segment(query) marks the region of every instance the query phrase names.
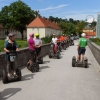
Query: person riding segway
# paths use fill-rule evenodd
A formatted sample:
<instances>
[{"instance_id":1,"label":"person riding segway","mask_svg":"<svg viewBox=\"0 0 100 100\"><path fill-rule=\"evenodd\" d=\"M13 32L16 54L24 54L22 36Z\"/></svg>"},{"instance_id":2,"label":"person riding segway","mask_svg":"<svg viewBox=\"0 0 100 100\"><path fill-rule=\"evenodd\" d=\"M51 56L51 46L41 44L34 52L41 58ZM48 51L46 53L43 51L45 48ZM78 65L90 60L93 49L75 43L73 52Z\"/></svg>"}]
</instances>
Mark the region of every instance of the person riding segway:
<instances>
[{"instance_id":1,"label":"person riding segway","mask_svg":"<svg viewBox=\"0 0 100 100\"><path fill-rule=\"evenodd\" d=\"M60 59L60 51L58 50L57 39L55 34L53 34L53 37L50 43L51 43L51 48L49 54L49 58L56 57L59 59Z\"/></svg>"},{"instance_id":2,"label":"person riding segway","mask_svg":"<svg viewBox=\"0 0 100 100\"><path fill-rule=\"evenodd\" d=\"M57 43L59 51L61 52L61 39L59 35L57 38Z\"/></svg>"},{"instance_id":3,"label":"person riding segway","mask_svg":"<svg viewBox=\"0 0 100 100\"><path fill-rule=\"evenodd\" d=\"M66 50L65 42L65 38L64 33L61 37L61 45L64 50Z\"/></svg>"},{"instance_id":4,"label":"person riding segway","mask_svg":"<svg viewBox=\"0 0 100 100\"><path fill-rule=\"evenodd\" d=\"M37 46L39 46L39 48L36 48L37 60L37 61L39 64L43 64L43 58L41 57L40 56L41 51L42 41L39 37L40 35L38 33L34 35L37 37L34 39L36 47Z\"/></svg>"},{"instance_id":5,"label":"person riding segway","mask_svg":"<svg viewBox=\"0 0 100 100\"><path fill-rule=\"evenodd\" d=\"M86 49L86 47L88 43L87 39L85 38L86 34L84 33L83 33L81 34L82 38L79 39L77 51L78 51L77 61L75 61L76 59L77 58L73 57L72 65L74 68L76 64L77 65L81 63L86 69L88 65L88 59L85 57L84 57ZM81 61L81 57L82 55L82 59Z\"/></svg>"},{"instance_id":6,"label":"person riding segway","mask_svg":"<svg viewBox=\"0 0 100 100\"><path fill-rule=\"evenodd\" d=\"M10 79L16 79L20 81L21 79L21 70L18 68L17 67L15 64L15 63L17 56L17 52L19 51L18 46L16 42L14 36L16 36L12 33L10 33L8 34L9 40L6 40L4 44L4 51L6 52L5 57L6 62L7 60L7 65L6 69L3 69L3 73L2 80L3 78L3 83L5 83Z\"/></svg>"},{"instance_id":7,"label":"person riding segway","mask_svg":"<svg viewBox=\"0 0 100 100\"><path fill-rule=\"evenodd\" d=\"M27 62L27 67L30 71L35 72L39 71L39 65L40 64L36 63L36 59L37 55L36 54L36 50L35 49L40 47L41 46L36 46L33 38L34 38L34 33L31 33L29 34L30 38L28 39L28 43L30 55L30 59L28 63Z\"/></svg>"}]
</instances>

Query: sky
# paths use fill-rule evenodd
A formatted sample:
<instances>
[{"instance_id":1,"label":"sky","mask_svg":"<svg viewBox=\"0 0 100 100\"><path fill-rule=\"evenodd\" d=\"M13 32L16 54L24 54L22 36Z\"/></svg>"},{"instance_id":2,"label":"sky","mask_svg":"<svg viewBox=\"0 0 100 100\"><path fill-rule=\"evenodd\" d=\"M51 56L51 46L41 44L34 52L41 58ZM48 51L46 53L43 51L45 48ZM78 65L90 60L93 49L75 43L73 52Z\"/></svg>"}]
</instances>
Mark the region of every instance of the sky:
<instances>
[{"instance_id":1,"label":"sky","mask_svg":"<svg viewBox=\"0 0 100 100\"><path fill-rule=\"evenodd\" d=\"M64 19L68 18L66 19L73 18L75 20L85 20L86 18L89 19L93 18L97 19L97 13L100 12L100 0L21 0L25 3L30 7L31 7L32 10L39 10L40 15L48 18L50 16L56 17ZM11 3L17 1L15 0L0 0L0 9L1 11L2 7L10 5Z\"/></svg>"}]
</instances>

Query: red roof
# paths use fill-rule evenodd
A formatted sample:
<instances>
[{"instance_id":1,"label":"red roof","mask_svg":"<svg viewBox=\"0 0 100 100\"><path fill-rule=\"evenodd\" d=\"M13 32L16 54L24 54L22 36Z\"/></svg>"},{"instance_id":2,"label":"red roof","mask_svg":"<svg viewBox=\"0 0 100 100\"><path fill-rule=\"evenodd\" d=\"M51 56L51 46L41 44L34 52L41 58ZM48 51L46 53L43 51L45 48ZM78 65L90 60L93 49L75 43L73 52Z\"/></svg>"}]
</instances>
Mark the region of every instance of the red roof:
<instances>
[{"instance_id":1,"label":"red roof","mask_svg":"<svg viewBox=\"0 0 100 100\"><path fill-rule=\"evenodd\" d=\"M96 36L96 32L85 32L87 36Z\"/></svg>"},{"instance_id":2,"label":"red roof","mask_svg":"<svg viewBox=\"0 0 100 100\"><path fill-rule=\"evenodd\" d=\"M38 27L49 28L58 29L56 30L61 30L61 29L55 22L51 22L50 20L44 18L38 17L34 19L27 27L27 28Z\"/></svg>"}]
</instances>

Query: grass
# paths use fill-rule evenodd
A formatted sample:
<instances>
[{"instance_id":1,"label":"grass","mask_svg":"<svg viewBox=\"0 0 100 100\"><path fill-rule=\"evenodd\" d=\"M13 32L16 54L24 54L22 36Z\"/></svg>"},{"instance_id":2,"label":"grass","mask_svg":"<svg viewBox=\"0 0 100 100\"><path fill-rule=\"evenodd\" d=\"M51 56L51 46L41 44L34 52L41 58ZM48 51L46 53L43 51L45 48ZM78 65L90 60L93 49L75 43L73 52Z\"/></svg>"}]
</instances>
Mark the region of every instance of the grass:
<instances>
[{"instance_id":1,"label":"grass","mask_svg":"<svg viewBox=\"0 0 100 100\"><path fill-rule=\"evenodd\" d=\"M16 40L17 43L19 48L24 48L28 46L27 41L28 40ZM0 52L1 52L5 51L3 49L5 40L4 42L4 40L0 40Z\"/></svg>"},{"instance_id":2,"label":"grass","mask_svg":"<svg viewBox=\"0 0 100 100\"><path fill-rule=\"evenodd\" d=\"M93 42L95 43L100 46L100 42Z\"/></svg>"},{"instance_id":3,"label":"grass","mask_svg":"<svg viewBox=\"0 0 100 100\"><path fill-rule=\"evenodd\" d=\"M90 39L91 41L100 46L100 38L93 38L95 39Z\"/></svg>"}]
</instances>

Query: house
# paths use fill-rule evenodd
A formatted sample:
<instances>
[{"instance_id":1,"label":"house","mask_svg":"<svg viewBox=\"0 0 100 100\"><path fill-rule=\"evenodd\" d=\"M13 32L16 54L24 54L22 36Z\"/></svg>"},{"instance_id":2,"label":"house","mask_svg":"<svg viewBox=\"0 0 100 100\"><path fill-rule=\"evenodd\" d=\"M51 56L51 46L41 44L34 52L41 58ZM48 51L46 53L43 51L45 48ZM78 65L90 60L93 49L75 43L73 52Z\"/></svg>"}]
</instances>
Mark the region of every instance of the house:
<instances>
[{"instance_id":1,"label":"house","mask_svg":"<svg viewBox=\"0 0 100 100\"><path fill-rule=\"evenodd\" d=\"M49 20L48 19L37 16L27 27L27 39L29 39L29 33L33 32L33 33L37 34L35 33L39 33L40 34L40 38L52 35L53 34L59 35L61 32L61 28L56 24L58 23L52 22Z\"/></svg>"},{"instance_id":2,"label":"house","mask_svg":"<svg viewBox=\"0 0 100 100\"><path fill-rule=\"evenodd\" d=\"M85 35L91 37L92 36L96 36L96 27L93 28L85 28L84 27L83 32L87 34Z\"/></svg>"},{"instance_id":3,"label":"house","mask_svg":"<svg viewBox=\"0 0 100 100\"><path fill-rule=\"evenodd\" d=\"M0 27L0 39L6 39L6 34L5 34L7 31L6 27L5 29L1 24ZM21 33L18 31L13 29L9 29L8 32L10 33L14 33L15 34L15 38L20 39L21 39ZM24 30L23 35L24 33L24 38L26 38L27 37L26 32L26 30Z\"/></svg>"}]
</instances>

